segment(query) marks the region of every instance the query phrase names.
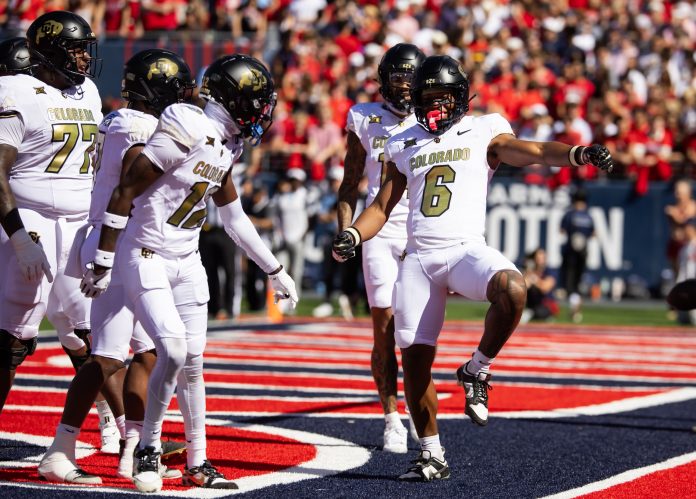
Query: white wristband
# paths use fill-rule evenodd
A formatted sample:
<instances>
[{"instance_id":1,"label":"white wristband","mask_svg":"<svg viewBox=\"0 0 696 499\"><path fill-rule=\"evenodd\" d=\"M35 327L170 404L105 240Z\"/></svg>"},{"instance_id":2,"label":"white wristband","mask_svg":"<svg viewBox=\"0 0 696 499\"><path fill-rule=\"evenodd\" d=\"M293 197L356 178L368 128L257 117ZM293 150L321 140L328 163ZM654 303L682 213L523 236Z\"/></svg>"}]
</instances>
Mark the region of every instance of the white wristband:
<instances>
[{"instance_id":1,"label":"white wristband","mask_svg":"<svg viewBox=\"0 0 696 499\"><path fill-rule=\"evenodd\" d=\"M115 254L114 252L104 251L97 248L95 255L94 262L102 267L111 268L113 267Z\"/></svg>"},{"instance_id":2,"label":"white wristband","mask_svg":"<svg viewBox=\"0 0 696 499\"><path fill-rule=\"evenodd\" d=\"M585 163L578 162L576 158L576 154L578 149L580 148L584 148L583 146L577 145L573 147L570 150L568 155L570 164L574 167L578 167L584 164Z\"/></svg>"},{"instance_id":3,"label":"white wristband","mask_svg":"<svg viewBox=\"0 0 696 499\"><path fill-rule=\"evenodd\" d=\"M361 241L361 236L358 230L351 226L347 228L346 227L345 231L350 233L353 237L355 241L355 246L356 246L360 245Z\"/></svg>"},{"instance_id":4,"label":"white wristband","mask_svg":"<svg viewBox=\"0 0 696 499\"><path fill-rule=\"evenodd\" d=\"M114 214L113 213L105 212L102 221L102 225L118 230L123 230L126 226L128 221L128 217Z\"/></svg>"}]
</instances>

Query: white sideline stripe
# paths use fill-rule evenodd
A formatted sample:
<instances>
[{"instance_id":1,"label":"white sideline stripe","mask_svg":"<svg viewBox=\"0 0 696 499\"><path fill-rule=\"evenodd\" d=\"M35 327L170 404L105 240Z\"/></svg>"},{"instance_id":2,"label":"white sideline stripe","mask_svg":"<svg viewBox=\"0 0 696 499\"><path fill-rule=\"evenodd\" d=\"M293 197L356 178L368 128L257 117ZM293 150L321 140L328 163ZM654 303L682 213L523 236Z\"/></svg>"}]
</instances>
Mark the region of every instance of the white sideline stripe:
<instances>
[{"instance_id":1,"label":"white sideline stripe","mask_svg":"<svg viewBox=\"0 0 696 499\"><path fill-rule=\"evenodd\" d=\"M366 449L348 441L313 433L270 426L256 425L233 424L225 420L216 420L208 418L205 423L210 425L234 427L250 431L276 435L295 440L302 443L312 445L316 448L316 456L311 460L283 470L255 476L248 476L234 480L240 487L238 491L206 489L194 487L183 491L163 490L159 495L196 498L216 498L263 488L278 484L286 484L340 473L363 465L370 459L370 452ZM67 490L101 492L110 492L143 495L132 489L120 489L109 487L86 487L58 484L39 484L0 482L3 487L9 486L34 489ZM48 446L52 438L27 435L35 439L42 439L40 446ZM0 438L5 434L0 433ZM29 465L35 466L36 462Z\"/></svg>"},{"instance_id":2,"label":"white sideline stripe","mask_svg":"<svg viewBox=\"0 0 696 499\"><path fill-rule=\"evenodd\" d=\"M513 419L516 418L559 418L583 416L592 416L622 413L645 408L696 399L696 388L681 388L664 393L635 397L599 404L570 408L562 408L549 411L516 411L495 413L490 416Z\"/></svg>"},{"instance_id":3,"label":"white sideline stripe","mask_svg":"<svg viewBox=\"0 0 696 499\"><path fill-rule=\"evenodd\" d=\"M592 483L573 489L540 498L543 499L571 499L580 496L604 490L614 486L629 482L653 473L670 469L687 464L696 460L696 452L692 452L668 459L662 462L627 471L603 480Z\"/></svg>"}]
</instances>

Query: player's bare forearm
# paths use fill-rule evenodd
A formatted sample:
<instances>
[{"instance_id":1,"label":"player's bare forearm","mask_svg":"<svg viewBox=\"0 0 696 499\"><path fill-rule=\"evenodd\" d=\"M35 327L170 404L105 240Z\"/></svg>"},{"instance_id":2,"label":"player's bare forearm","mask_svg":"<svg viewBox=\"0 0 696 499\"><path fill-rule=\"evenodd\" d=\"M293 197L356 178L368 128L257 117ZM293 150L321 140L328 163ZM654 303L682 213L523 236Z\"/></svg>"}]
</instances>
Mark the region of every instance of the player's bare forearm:
<instances>
[{"instance_id":1,"label":"player's bare forearm","mask_svg":"<svg viewBox=\"0 0 696 499\"><path fill-rule=\"evenodd\" d=\"M23 224L17 210L16 200L11 190L9 182L9 176L11 168L16 160L17 155L17 151L14 147L3 145L0 148L0 221L7 235L10 236L19 229L23 228Z\"/></svg>"},{"instance_id":2,"label":"player's bare forearm","mask_svg":"<svg viewBox=\"0 0 696 499\"><path fill-rule=\"evenodd\" d=\"M341 185L339 189L338 198L337 219L339 232L343 230L351 224L357 203L359 182L364 173L366 153L359 139L355 133L349 131L347 140L348 147L344 163L344 176Z\"/></svg>"},{"instance_id":3,"label":"player's bare forearm","mask_svg":"<svg viewBox=\"0 0 696 499\"><path fill-rule=\"evenodd\" d=\"M549 142L526 141L518 139L509 134L504 134L496 137L489 146L488 150L489 164L496 165L502 162L511 166L521 167L533 164L540 164L548 166L560 166L569 164L569 153L572 147L571 145L553 141Z\"/></svg>"},{"instance_id":4,"label":"player's bare forearm","mask_svg":"<svg viewBox=\"0 0 696 499\"><path fill-rule=\"evenodd\" d=\"M361 242L369 240L375 236L381 229L388 219L386 214L377 203L373 203L361 213L352 226L358 230L360 234L360 238Z\"/></svg>"}]
</instances>

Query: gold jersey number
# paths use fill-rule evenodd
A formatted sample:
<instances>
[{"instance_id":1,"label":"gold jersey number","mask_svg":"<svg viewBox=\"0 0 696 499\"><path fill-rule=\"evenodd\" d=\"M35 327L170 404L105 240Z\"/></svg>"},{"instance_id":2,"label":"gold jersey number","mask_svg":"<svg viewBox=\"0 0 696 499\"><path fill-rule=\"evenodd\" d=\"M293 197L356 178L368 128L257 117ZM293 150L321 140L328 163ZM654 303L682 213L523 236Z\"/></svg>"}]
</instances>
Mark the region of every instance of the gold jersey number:
<instances>
[{"instance_id":1,"label":"gold jersey number","mask_svg":"<svg viewBox=\"0 0 696 499\"><path fill-rule=\"evenodd\" d=\"M95 149L95 142L99 127L95 124L81 123L83 124L71 123L63 123L52 125L52 142L63 142L62 146L56 153L45 170L48 173L59 173L65 164L68 158L74 149L81 136L81 142L88 142L92 144L85 150L83 162L78 173L85 174L89 174L90 158L90 153Z\"/></svg>"},{"instance_id":2,"label":"gold jersey number","mask_svg":"<svg viewBox=\"0 0 696 499\"><path fill-rule=\"evenodd\" d=\"M182 203L172 216L167 220L168 224L187 229L193 229L201 226L205 219L207 212L205 208L203 208L191 213L195 205L199 203L204 198L209 186L209 182L197 182L190 188L191 192Z\"/></svg>"},{"instance_id":3,"label":"gold jersey number","mask_svg":"<svg viewBox=\"0 0 696 499\"><path fill-rule=\"evenodd\" d=\"M455 181L456 172L448 165L439 165L431 168L426 175L426 179L421 208L422 214L426 217L439 217L449 209L451 200L452 193L446 185Z\"/></svg>"}]
</instances>

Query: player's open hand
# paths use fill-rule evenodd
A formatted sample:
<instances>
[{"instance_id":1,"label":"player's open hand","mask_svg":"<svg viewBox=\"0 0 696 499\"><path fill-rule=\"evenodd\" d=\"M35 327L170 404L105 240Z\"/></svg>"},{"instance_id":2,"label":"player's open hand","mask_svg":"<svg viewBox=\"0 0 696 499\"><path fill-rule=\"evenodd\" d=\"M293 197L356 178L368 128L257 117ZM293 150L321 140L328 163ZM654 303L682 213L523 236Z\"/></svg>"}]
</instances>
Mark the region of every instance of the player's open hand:
<instances>
[{"instance_id":1,"label":"player's open hand","mask_svg":"<svg viewBox=\"0 0 696 499\"><path fill-rule=\"evenodd\" d=\"M98 274L95 272L93 264L89 264L80 284L80 288L83 294L88 298L96 298L102 294L109 286L111 278L111 269L107 268L104 272Z\"/></svg>"},{"instance_id":2,"label":"player's open hand","mask_svg":"<svg viewBox=\"0 0 696 499\"><path fill-rule=\"evenodd\" d=\"M357 230L353 228L348 228L337 235L334 239L332 249L332 255L335 260L342 263L351 258L355 257L356 253L356 248L359 243Z\"/></svg>"},{"instance_id":3,"label":"player's open hand","mask_svg":"<svg viewBox=\"0 0 696 499\"><path fill-rule=\"evenodd\" d=\"M20 269L25 279L30 282L36 282L40 281L45 273L48 282L53 282L53 277L50 266L42 246L36 241L23 228L13 233L10 239L14 249Z\"/></svg>"},{"instance_id":4,"label":"player's open hand","mask_svg":"<svg viewBox=\"0 0 696 499\"><path fill-rule=\"evenodd\" d=\"M283 299L290 299L292 308L294 309L299 300L296 289L295 282L283 268L279 272L269 275L270 282L274 290L274 299L275 303Z\"/></svg>"},{"instance_id":5,"label":"player's open hand","mask_svg":"<svg viewBox=\"0 0 696 499\"><path fill-rule=\"evenodd\" d=\"M586 164L590 163L594 165L598 168L609 173L613 170L614 166L613 160L609 151L604 145L594 144L582 150L583 155L583 159Z\"/></svg>"}]
</instances>

